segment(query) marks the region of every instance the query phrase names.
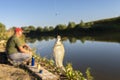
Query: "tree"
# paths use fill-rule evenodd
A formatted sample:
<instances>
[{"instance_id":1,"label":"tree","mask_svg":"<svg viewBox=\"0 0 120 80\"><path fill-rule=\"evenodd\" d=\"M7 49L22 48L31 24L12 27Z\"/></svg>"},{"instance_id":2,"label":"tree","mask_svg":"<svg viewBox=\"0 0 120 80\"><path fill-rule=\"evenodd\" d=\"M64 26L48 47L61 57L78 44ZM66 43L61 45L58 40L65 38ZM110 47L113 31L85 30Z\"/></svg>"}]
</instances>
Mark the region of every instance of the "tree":
<instances>
[{"instance_id":1,"label":"tree","mask_svg":"<svg viewBox=\"0 0 120 80\"><path fill-rule=\"evenodd\" d=\"M90 27L95 23L91 22L88 22L86 24L85 22L85 26L88 28Z\"/></svg>"},{"instance_id":2,"label":"tree","mask_svg":"<svg viewBox=\"0 0 120 80\"><path fill-rule=\"evenodd\" d=\"M43 28L39 26L38 28L37 26L36 32L39 33L43 31Z\"/></svg>"},{"instance_id":3,"label":"tree","mask_svg":"<svg viewBox=\"0 0 120 80\"><path fill-rule=\"evenodd\" d=\"M54 29L51 25L49 28L49 31L55 30Z\"/></svg>"},{"instance_id":4,"label":"tree","mask_svg":"<svg viewBox=\"0 0 120 80\"><path fill-rule=\"evenodd\" d=\"M66 25L60 24L56 26L55 29L56 30L65 30L67 28Z\"/></svg>"},{"instance_id":5,"label":"tree","mask_svg":"<svg viewBox=\"0 0 120 80\"><path fill-rule=\"evenodd\" d=\"M29 27L28 25L28 30L32 30L35 31L36 30L34 26L30 25Z\"/></svg>"},{"instance_id":6,"label":"tree","mask_svg":"<svg viewBox=\"0 0 120 80\"><path fill-rule=\"evenodd\" d=\"M80 27L84 27L85 25L85 23L81 20L80 24L79 25Z\"/></svg>"},{"instance_id":7,"label":"tree","mask_svg":"<svg viewBox=\"0 0 120 80\"><path fill-rule=\"evenodd\" d=\"M0 24L0 33L3 32L7 31L6 30L5 25L1 23Z\"/></svg>"},{"instance_id":8,"label":"tree","mask_svg":"<svg viewBox=\"0 0 120 80\"><path fill-rule=\"evenodd\" d=\"M71 29L75 27L76 26L75 22L69 22L67 29Z\"/></svg>"},{"instance_id":9,"label":"tree","mask_svg":"<svg viewBox=\"0 0 120 80\"><path fill-rule=\"evenodd\" d=\"M49 31L49 29L46 25L43 30L45 32Z\"/></svg>"}]
</instances>

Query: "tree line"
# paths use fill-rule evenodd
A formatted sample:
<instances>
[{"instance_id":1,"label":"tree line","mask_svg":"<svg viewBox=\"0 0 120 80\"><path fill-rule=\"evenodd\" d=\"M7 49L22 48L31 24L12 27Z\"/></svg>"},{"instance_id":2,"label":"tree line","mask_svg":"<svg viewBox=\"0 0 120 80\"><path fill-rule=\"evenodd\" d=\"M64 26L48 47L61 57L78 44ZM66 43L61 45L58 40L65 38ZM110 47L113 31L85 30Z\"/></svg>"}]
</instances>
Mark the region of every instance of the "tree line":
<instances>
[{"instance_id":1,"label":"tree line","mask_svg":"<svg viewBox=\"0 0 120 80\"><path fill-rule=\"evenodd\" d=\"M35 36L44 35L42 36L51 35L59 35L57 34L64 35L93 35L105 33L109 32L113 33L111 32L120 32L120 17L116 17L114 18L104 19L95 21L87 22L82 21L84 20L79 21L81 22L77 24L74 22L69 22L68 25L64 24L59 24L54 27L52 26L47 27L49 26L41 27L40 26L38 27L30 26L26 27L22 27L22 28L25 32L26 35L30 36L34 35L33 36L37 35Z\"/></svg>"},{"instance_id":2,"label":"tree line","mask_svg":"<svg viewBox=\"0 0 120 80\"><path fill-rule=\"evenodd\" d=\"M113 32L120 32L120 17L113 17L115 18L111 18L99 20L88 22L84 22L83 20L79 21L81 22L77 24L74 22L69 22L68 25L64 24L59 24L54 27L52 26L46 26L44 27L40 26L36 27L31 25L29 26L23 26L22 29L24 30L24 34L28 36L33 36L37 35L35 36L44 35L59 35L57 34L64 35L95 35L97 33L102 34L100 33ZM0 33L6 31L5 25L1 23L0 24ZM16 28L14 27L10 28L12 29Z\"/></svg>"}]
</instances>

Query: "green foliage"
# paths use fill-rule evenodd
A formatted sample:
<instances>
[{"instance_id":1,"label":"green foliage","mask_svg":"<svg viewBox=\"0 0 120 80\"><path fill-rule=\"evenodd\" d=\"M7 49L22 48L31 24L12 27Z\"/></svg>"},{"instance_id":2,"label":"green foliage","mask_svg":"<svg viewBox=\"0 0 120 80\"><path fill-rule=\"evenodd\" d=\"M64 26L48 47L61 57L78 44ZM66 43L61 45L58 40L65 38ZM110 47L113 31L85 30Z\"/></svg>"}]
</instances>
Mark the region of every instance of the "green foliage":
<instances>
[{"instance_id":1,"label":"green foliage","mask_svg":"<svg viewBox=\"0 0 120 80\"><path fill-rule=\"evenodd\" d=\"M22 27L22 28L24 32L25 33L31 32L30 31L27 26L26 27Z\"/></svg>"},{"instance_id":2,"label":"green foliage","mask_svg":"<svg viewBox=\"0 0 120 80\"><path fill-rule=\"evenodd\" d=\"M49 30L49 29L46 25L43 30L46 32L50 31Z\"/></svg>"},{"instance_id":3,"label":"green foliage","mask_svg":"<svg viewBox=\"0 0 120 80\"><path fill-rule=\"evenodd\" d=\"M56 26L55 30L65 30L67 28L66 25L60 24Z\"/></svg>"},{"instance_id":4,"label":"green foliage","mask_svg":"<svg viewBox=\"0 0 120 80\"><path fill-rule=\"evenodd\" d=\"M6 34L6 29L4 24L0 23L0 40L6 40L8 38Z\"/></svg>"},{"instance_id":5,"label":"green foliage","mask_svg":"<svg viewBox=\"0 0 120 80\"><path fill-rule=\"evenodd\" d=\"M94 23L92 22L87 22L86 24L85 22L85 27L88 28L92 27Z\"/></svg>"},{"instance_id":6,"label":"green foliage","mask_svg":"<svg viewBox=\"0 0 120 80\"><path fill-rule=\"evenodd\" d=\"M6 31L5 26L4 24L0 23L0 33L3 32L5 32Z\"/></svg>"},{"instance_id":7,"label":"green foliage","mask_svg":"<svg viewBox=\"0 0 120 80\"><path fill-rule=\"evenodd\" d=\"M43 30L43 28L41 27L37 27L36 32L36 34L38 34L42 32Z\"/></svg>"},{"instance_id":8,"label":"green foliage","mask_svg":"<svg viewBox=\"0 0 120 80\"><path fill-rule=\"evenodd\" d=\"M55 30L54 29L51 25L49 28L49 31Z\"/></svg>"},{"instance_id":9,"label":"green foliage","mask_svg":"<svg viewBox=\"0 0 120 80\"><path fill-rule=\"evenodd\" d=\"M87 78L87 80L93 80L93 76L92 78L90 71L90 68L87 68L86 72Z\"/></svg>"},{"instance_id":10,"label":"green foliage","mask_svg":"<svg viewBox=\"0 0 120 80\"><path fill-rule=\"evenodd\" d=\"M75 22L69 22L68 27L67 25L67 29L71 29L75 27L76 26Z\"/></svg>"},{"instance_id":11,"label":"green foliage","mask_svg":"<svg viewBox=\"0 0 120 80\"><path fill-rule=\"evenodd\" d=\"M5 33L1 32L3 33L0 33L0 40L7 40L8 38Z\"/></svg>"},{"instance_id":12,"label":"green foliage","mask_svg":"<svg viewBox=\"0 0 120 80\"><path fill-rule=\"evenodd\" d=\"M72 64L68 63L66 67L65 66L65 70L64 75L66 76L67 80L93 80L93 77L92 77L90 72L90 68L89 67L86 71L87 78L85 78L85 76L79 71L73 69ZM55 67L55 65L53 59L48 60L47 58L43 57L44 58L40 57L40 55L35 54L33 55L34 57L36 62L41 64L41 66L42 66L51 72L55 74L59 74L57 75L61 74L61 70L59 68Z\"/></svg>"},{"instance_id":13,"label":"green foliage","mask_svg":"<svg viewBox=\"0 0 120 80\"><path fill-rule=\"evenodd\" d=\"M69 80L87 80L80 71L73 70L72 66L69 62L66 67L66 75Z\"/></svg>"},{"instance_id":14,"label":"green foliage","mask_svg":"<svg viewBox=\"0 0 120 80\"><path fill-rule=\"evenodd\" d=\"M34 30L32 31L36 30L34 26L30 25L32 26L28 26L28 30Z\"/></svg>"},{"instance_id":15,"label":"green foliage","mask_svg":"<svg viewBox=\"0 0 120 80\"><path fill-rule=\"evenodd\" d=\"M80 27L84 27L85 25L85 23L81 20L80 24L79 25Z\"/></svg>"},{"instance_id":16,"label":"green foliage","mask_svg":"<svg viewBox=\"0 0 120 80\"><path fill-rule=\"evenodd\" d=\"M26 26L22 27L22 28L25 34L26 33L30 33L30 31L35 31L36 29L34 26L30 25L31 26Z\"/></svg>"},{"instance_id":17,"label":"green foliage","mask_svg":"<svg viewBox=\"0 0 120 80\"><path fill-rule=\"evenodd\" d=\"M36 30L34 26L29 26L26 28L24 28L24 32L27 33L24 35L28 36L32 37L32 38L39 35L40 36L56 36L57 34L62 35L66 35L64 36L68 35L72 36L73 35L77 36L80 35L86 35L90 36L88 35L93 35L101 33L110 32L114 33L115 32L120 32L120 24L119 20L120 22L120 17L115 17L117 18L112 18L99 20L88 22L83 22L83 20L81 20L79 24L75 24L75 22L68 22L70 23L66 26L65 24L60 24L56 26L53 28L52 26L48 27L47 26L45 27L38 27Z\"/></svg>"}]
</instances>

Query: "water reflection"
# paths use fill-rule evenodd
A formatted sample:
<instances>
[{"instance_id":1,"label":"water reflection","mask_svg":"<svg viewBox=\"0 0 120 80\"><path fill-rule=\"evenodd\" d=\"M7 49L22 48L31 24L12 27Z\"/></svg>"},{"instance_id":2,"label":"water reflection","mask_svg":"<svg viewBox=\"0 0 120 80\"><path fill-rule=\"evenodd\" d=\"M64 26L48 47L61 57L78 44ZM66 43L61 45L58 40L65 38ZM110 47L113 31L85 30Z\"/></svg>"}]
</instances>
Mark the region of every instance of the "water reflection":
<instances>
[{"instance_id":1,"label":"water reflection","mask_svg":"<svg viewBox=\"0 0 120 80\"><path fill-rule=\"evenodd\" d=\"M120 69L120 63L119 65L120 57L120 34L108 34L110 35L104 34L106 35L88 36L62 36L63 43L65 47L65 52L64 65L66 65L66 63L71 62L73 65L74 69L77 69L83 72L84 73L86 69L86 68L90 67L92 71L93 77L94 75L95 80L120 80L119 74L120 72L119 67ZM53 46L55 42L55 36L40 36L36 38L32 38L28 37L27 40L28 41L30 46L33 47L35 47L37 49L37 53L41 55L43 57L52 58L52 52ZM29 41L30 39L30 43Z\"/></svg>"},{"instance_id":2,"label":"water reflection","mask_svg":"<svg viewBox=\"0 0 120 80\"><path fill-rule=\"evenodd\" d=\"M112 33L107 33L103 35L103 34L89 35L90 36L86 35L88 36L79 35L81 36L77 35L68 35L70 36L64 35L60 35L62 36L62 40L65 41L69 40L70 43L76 43L77 40L79 40L83 43L88 40L91 41L97 41L110 42L115 42L120 43L120 32L118 33L114 33L110 34ZM34 43L36 40L41 41L43 40L48 41L53 39L57 36L31 36L33 37L30 36L26 38L27 42Z\"/></svg>"}]
</instances>

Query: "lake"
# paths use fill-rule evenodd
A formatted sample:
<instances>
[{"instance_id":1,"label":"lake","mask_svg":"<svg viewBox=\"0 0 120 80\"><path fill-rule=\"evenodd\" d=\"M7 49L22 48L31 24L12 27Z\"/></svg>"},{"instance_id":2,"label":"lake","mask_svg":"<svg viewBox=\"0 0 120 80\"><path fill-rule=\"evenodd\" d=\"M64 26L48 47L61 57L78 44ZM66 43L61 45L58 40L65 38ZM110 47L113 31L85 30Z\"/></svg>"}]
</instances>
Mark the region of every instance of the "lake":
<instances>
[{"instance_id":1,"label":"lake","mask_svg":"<svg viewBox=\"0 0 120 80\"><path fill-rule=\"evenodd\" d=\"M120 80L120 43L115 40L112 41L107 39L108 40L98 39L91 39L90 37L79 39L74 38L68 39L66 37L62 39L64 40L63 42L65 49L64 65L66 65L66 63L72 63L73 68L77 70L79 70L84 73L89 66L91 69L92 76L93 76L95 80ZM56 40L55 38L49 38L51 39L35 40L35 41L31 43L29 41L28 46L29 44L32 48L36 48L36 53L41 55L43 57L49 58L47 59L53 58L52 51L54 44Z\"/></svg>"}]
</instances>

